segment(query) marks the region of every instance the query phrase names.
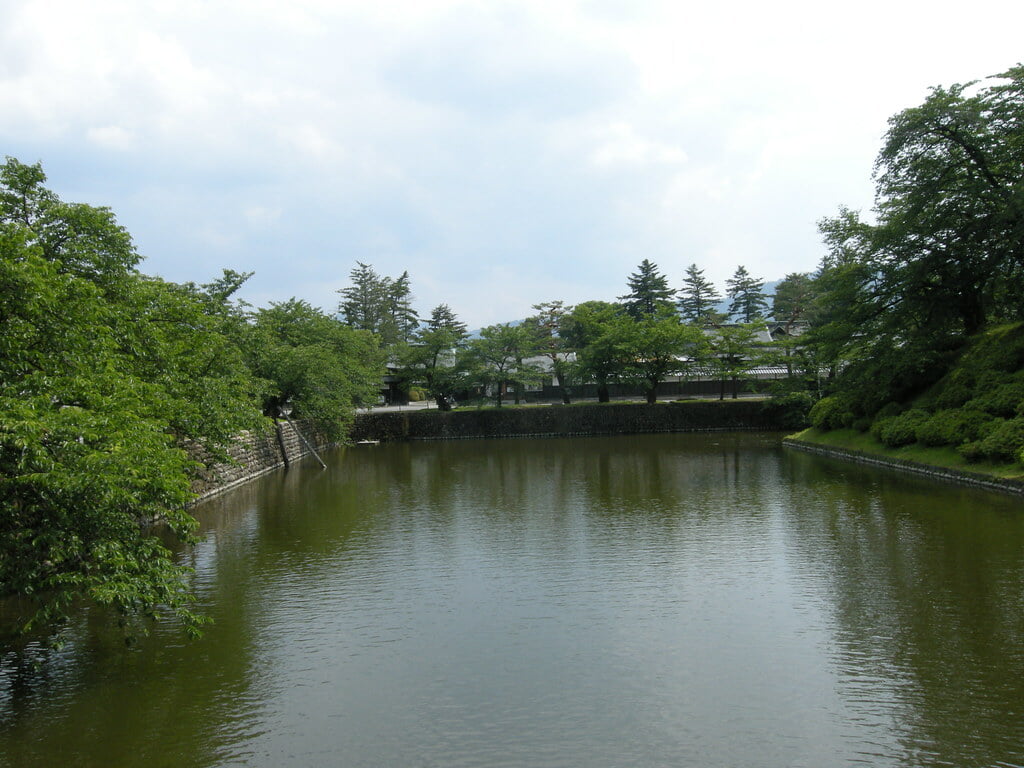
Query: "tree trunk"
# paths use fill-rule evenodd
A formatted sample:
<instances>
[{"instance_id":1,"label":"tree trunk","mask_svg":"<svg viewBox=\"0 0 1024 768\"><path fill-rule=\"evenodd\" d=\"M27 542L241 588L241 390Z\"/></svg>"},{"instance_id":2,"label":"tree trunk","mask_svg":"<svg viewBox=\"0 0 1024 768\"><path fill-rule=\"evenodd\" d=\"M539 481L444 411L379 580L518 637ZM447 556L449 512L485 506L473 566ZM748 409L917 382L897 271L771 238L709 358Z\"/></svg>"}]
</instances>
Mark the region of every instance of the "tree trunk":
<instances>
[{"instance_id":1,"label":"tree trunk","mask_svg":"<svg viewBox=\"0 0 1024 768\"><path fill-rule=\"evenodd\" d=\"M565 380L563 375L557 373L556 378L561 392L562 402L567 405L571 403L569 392L565 385Z\"/></svg>"},{"instance_id":2,"label":"tree trunk","mask_svg":"<svg viewBox=\"0 0 1024 768\"><path fill-rule=\"evenodd\" d=\"M647 404L652 405L656 404L657 400L657 394L656 387L650 387L646 389L646 400Z\"/></svg>"},{"instance_id":3,"label":"tree trunk","mask_svg":"<svg viewBox=\"0 0 1024 768\"><path fill-rule=\"evenodd\" d=\"M610 402L610 398L608 386L607 384L599 384L597 390L599 403L606 403Z\"/></svg>"}]
</instances>

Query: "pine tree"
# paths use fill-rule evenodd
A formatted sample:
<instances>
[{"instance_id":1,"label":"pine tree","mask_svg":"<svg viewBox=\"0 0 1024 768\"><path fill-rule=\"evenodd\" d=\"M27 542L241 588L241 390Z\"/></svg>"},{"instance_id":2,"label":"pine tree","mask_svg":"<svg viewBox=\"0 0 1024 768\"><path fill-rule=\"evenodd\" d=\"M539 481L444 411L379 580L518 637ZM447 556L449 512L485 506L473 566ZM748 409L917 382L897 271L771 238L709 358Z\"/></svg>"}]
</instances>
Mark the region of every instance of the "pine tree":
<instances>
[{"instance_id":1,"label":"pine tree","mask_svg":"<svg viewBox=\"0 0 1024 768\"><path fill-rule=\"evenodd\" d=\"M437 330L446 329L454 331L459 339L464 338L467 334L467 328L465 324L457 318L455 314L447 304L440 304L432 310L430 318L427 323L428 330Z\"/></svg>"},{"instance_id":2,"label":"pine tree","mask_svg":"<svg viewBox=\"0 0 1024 768\"><path fill-rule=\"evenodd\" d=\"M768 304L763 291L764 281L750 276L745 267L741 265L737 269L732 278L727 280L727 295L731 302L729 309L730 315L737 316L740 322L749 323L756 319L764 316L768 308Z\"/></svg>"},{"instance_id":3,"label":"pine tree","mask_svg":"<svg viewBox=\"0 0 1024 768\"><path fill-rule=\"evenodd\" d=\"M704 277L704 271L697 268L697 264L691 264L686 271L686 276L683 281L684 286L680 292L679 308L683 318L692 323L700 325L709 325L713 323L716 314L715 310L722 298L711 281Z\"/></svg>"},{"instance_id":4,"label":"pine tree","mask_svg":"<svg viewBox=\"0 0 1024 768\"><path fill-rule=\"evenodd\" d=\"M382 345L387 347L400 342L409 342L419 324L419 319L412 305L412 297L408 272L403 272L399 279L378 275L371 265L357 262L357 267L350 272L351 287L337 291L344 297L338 308L346 324L354 328L374 332L380 336Z\"/></svg>"},{"instance_id":5,"label":"pine tree","mask_svg":"<svg viewBox=\"0 0 1024 768\"><path fill-rule=\"evenodd\" d=\"M409 272L404 271L398 279L383 278L384 298L383 319L379 331L385 345L401 342L409 343L419 324L419 318L412 306Z\"/></svg>"},{"instance_id":6,"label":"pine tree","mask_svg":"<svg viewBox=\"0 0 1024 768\"><path fill-rule=\"evenodd\" d=\"M372 266L358 261L356 266L350 273L351 286L338 291L343 299L338 309L344 317L345 323L353 328L378 332L383 318L383 308L387 290L386 279L379 276Z\"/></svg>"},{"instance_id":7,"label":"pine tree","mask_svg":"<svg viewBox=\"0 0 1024 768\"><path fill-rule=\"evenodd\" d=\"M671 310L676 292L669 288L667 278L659 273L656 265L645 258L639 266L637 272L629 276L627 283L630 290L629 294L617 298L624 303L625 311L636 320L657 314L666 309Z\"/></svg>"}]
</instances>

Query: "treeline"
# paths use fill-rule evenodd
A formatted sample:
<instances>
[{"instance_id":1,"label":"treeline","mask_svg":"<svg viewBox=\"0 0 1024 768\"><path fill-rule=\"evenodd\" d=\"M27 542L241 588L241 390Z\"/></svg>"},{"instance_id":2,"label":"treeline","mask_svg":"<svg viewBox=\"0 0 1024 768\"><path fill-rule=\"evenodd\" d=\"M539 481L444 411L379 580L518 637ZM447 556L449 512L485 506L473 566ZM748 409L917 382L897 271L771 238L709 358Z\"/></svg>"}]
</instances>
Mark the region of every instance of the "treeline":
<instances>
[{"instance_id":1,"label":"treeline","mask_svg":"<svg viewBox=\"0 0 1024 768\"><path fill-rule=\"evenodd\" d=\"M614 302L595 300L570 306L559 300L534 304L535 313L522 321L485 326L474 339L447 304L438 305L423 322L412 308L409 273L394 278L379 275L372 266L359 262L350 275L351 285L343 290L339 311L346 325L377 333L388 351L393 368L409 387L420 386L444 409L450 408L455 394L481 388L492 391L499 407L507 385L518 403L525 388L553 375L567 404L573 388L583 383L597 384L599 401L608 402L611 384L639 386L653 404L659 384L674 375L711 374L721 378L721 398L729 381L735 398L738 382L762 364L787 364L792 374L793 348L784 342L765 346L766 319L772 316L794 331L799 324L808 276L792 274L780 283L773 298L765 295L763 279L753 278L742 265L727 282L728 312L719 312L723 298L695 263L687 269L681 289L675 291L656 265L645 259L625 281L629 292Z\"/></svg>"},{"instance_id":2,"label":"treeline","mask_svg":"<svg viewBox=\"0 0 1024 768\"><path fill-rule=\"evenodd\" d=\"M65 202L44 186L43 168L8 158L0 169L0 592L3 612L20 629L57 622L74 599L81 597L115 608L127 618L169 609L193 630L200 619L190 611L189 571L174 564L171 554L146 524L160 518L183 540L188 540L197 523L186 510L192 480L205 465L224 459L226 446L244 430L264 429L285 403L329 435L344 436L355 405L375 401L384 359L376 335L352 329L296 298L258 310L232 298L248 276L230 271L209 284L175 284L138 272L139 259L130 237L107 209Z\"/></svg>"},{"instance_id":3,"label":"treeline","mask_svg":"<svg viewBox=\"0 0 1024 768\"><path fill-rule=\"evenodd\" d=\"M915 444L953 447L969 460L1024 463L1024 160L1024 67L1018 66L985 81L935 88L923 104L893 116L875 167L876 190L875 223L866 222L855 212L844 209L820 225L829 251L813 284L819 296L807 350L827 375L827 394L810 415L820 429L852 428L870 433L890 447Z\"/></svg>"}]
</instances>

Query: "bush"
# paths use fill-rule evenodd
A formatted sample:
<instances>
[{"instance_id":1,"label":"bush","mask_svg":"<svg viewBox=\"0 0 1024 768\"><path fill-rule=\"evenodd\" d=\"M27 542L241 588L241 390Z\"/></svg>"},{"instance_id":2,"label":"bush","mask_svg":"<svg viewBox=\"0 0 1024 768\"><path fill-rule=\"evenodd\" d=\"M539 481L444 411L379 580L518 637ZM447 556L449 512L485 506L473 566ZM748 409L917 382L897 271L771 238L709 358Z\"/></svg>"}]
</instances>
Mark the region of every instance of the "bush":
<instances>
[{"instance_id":1,"label":"bush","mask_svg":"<svg viewBox=\"0 0 1024 768\"><path fill-rule=\"evenodd\" d=\"M1024 449L1024 418L1019 417L1002 422L980 441L979 450L985 458L997 462L1010 462L1017 461L1021 450Z\"/></svg>"},{"instance_id":2,"label":"bush","mask_svg":"<svg viewBox=\"0 0 1024 768\"><path fill-rule=\"evenodd\" d=\"M969 401L968 406L973 409L978 410L1003 418L1010 418L1018 414L1018 409L1024 407L1024 381L1016 380L996 385L990 390Z\"/></svg>"},{"instance_id":3,"label":"bush","mask_svg":"<svg viewBox=\"0 0 1024 768\"><path fill-rule=\"evenodd\" d=\"M877 436L880 441L887 446L893 448L911 444L917 441L917 429L930 418L925 410L913 409L898 416L883 420L877 431Z\"/></svg>"},{"instance_id":4,"label":"bush","mask_svg":"<svg viewBox=\"0 0 1024 768\"><path fill-rule=\"evenodd\" d=\"M786 429L802 429L809 425L809 413L812 408L813 398L806 392L793 392L788 394L776 395L763 403L762 408L769 415L781 426Z\"/></svg>"},{"instance_id":5,"label":"bush","mask_svg":"<svg viewBox=\"0 0 1024 768\"><path fill-rule=\"evenodd\" d=\"M868 432L872 425L872 419L869 417L862 417L853 421L852 428L863 433Z\"/></svg>"},{"instance_id":6,"label":"bush","mask_svg":"<svg viewBox=\"0 0 1024 768\"><path fill-rule=\"evenodd\" d=\"M410 402L422 402L428 399L427 391L420 387L413 386L409 390L409 396L408 398Z\"/></svg>"},{"instance_id":7,"label":"bush","mask_svg":"<svg viewBox=\"0 0 1024 768\"><path fill-rule=\"evenodd\" d=\"M971 388L962 382L957 381L948 383L936 396L934 402L936 407L942 409L949 409L960 408L971 399L973 394Z\"/></svg>"},{"instance_id":8,"label":"bush","mask_svg":"<svg viewBox=\"0 0 1024 768\"><path fill-rule=\"evenodd\" d=\"M814 427L823 431L838 429L849 426L853 423L855 417L847 401L839 396L828 396L818 401L810 410L809 416L811 423Z\"/></svg>"},{"instance_id":9,"label":"bush","mask_svg":"<svg viewBox=\"0 0 1024 768\"><path fill-rule=\"evenodd\" d=\"M972 410L949 409L936 412L917 428L917 441L927 446L938 446L947 445L958 446L981 438L984 424L992 421L992 417L980 411Z\"/></svg>"},{"instance_id":10,"label":"bush","mask_svg":"<svg viewBox=\"0 0 1024 768\"><path fill-rule=\"evenodd\" d=\"M895 402L890 402L883 406L875 415L875 419L889 419L899 415L904 412L905 408L901 403Z\"/></svg>"}]
</instances>

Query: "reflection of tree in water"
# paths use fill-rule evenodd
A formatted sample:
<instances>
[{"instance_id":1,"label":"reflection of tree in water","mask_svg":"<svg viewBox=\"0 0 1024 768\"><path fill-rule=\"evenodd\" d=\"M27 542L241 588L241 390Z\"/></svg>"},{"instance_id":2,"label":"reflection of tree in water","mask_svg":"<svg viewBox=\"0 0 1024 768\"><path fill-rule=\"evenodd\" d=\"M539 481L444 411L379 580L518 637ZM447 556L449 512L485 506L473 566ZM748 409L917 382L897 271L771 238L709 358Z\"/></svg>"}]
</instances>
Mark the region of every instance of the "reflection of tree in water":
<instances>
[{"instance_id":1,"label":"reflection of tree in water","mask_svg":"<svg viewBox=\"0 0 1024 768\"><path fill-rule=\"evenodd\" d=\"M842 693L852 708L878 728L880 740L897 739L907 764L989 765L996 760L1020 762L1024 756L1024 608L1024 522L1017 499L800 455L789 455L785 467L790 479L789 532L804 580L815 584L812 592L830 608L835 622L835 657L843 682Z\"/></svg>"},{"instance_id":2,"label":"reflection of tree in water","mask_svg":"<svg viewBox=\"0 0 1024 768\"><path fill-rule=\"evenodd\" d=\"M36 637L17 649L8 648L0 665L0 764L25 767L68 764L81 765L212 765L224 758L241 735L246 718L258 704L259 671L245 616L244 601L236 601L227 612L203 608L218 621L199 642L185 640L178 626L158 625L149 636L139 637L129 649L110 612L90 607L76 616L61 650L46 650ZM221 602L240 596L248 587L243 569L235 567L219 581ZM216 682L209 679L215 666Z\"/></svg>"}]
</instances>

